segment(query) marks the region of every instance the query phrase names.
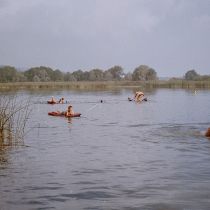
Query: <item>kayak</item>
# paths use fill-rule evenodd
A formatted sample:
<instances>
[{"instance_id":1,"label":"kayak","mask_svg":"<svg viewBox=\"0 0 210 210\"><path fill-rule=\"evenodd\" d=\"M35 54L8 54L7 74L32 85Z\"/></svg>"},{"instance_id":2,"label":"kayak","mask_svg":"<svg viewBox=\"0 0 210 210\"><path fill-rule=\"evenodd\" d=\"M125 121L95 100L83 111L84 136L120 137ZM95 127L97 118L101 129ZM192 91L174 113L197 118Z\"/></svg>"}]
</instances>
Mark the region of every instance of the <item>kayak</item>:
<instances>
[{"instance_id":1,"label":"kayak","mask_svg":"<svg viewBox=\"0 0 210 210\"><path fill-rule=\"evenodd\" d=\"M128 98L128 101L132 101L134 100L129 97Z\"/></svg>"},{"instance_id":2,"label":"kayak","mask_svg":"<svg viewBox=\"0 0 210 210\"><path fill-rule=\"evenodd\" d=\"M48 101L46 102L49 104L56 104L58 102Z\"/></svg>"},{"instance_id":3,"label":"kayak","mask_svg":"<svg viewBox=\"0 0 210 210\"><path fill-rule=\"evenodd\" d=\"M64 116L66 115L62 112L58 113L59 112L49 112L48 115L53 116L60 116L67 117L67 116ZM69 117L80 117L81 115L81 113L76 113L70 116L68 116Z\"/></svg>"},{"instance_id":4,"label":"kayak","mask_svg":"<svg viewBox=\"0 0 210 210\"><path fill-rule=\"evenodd\" d=\"M137 101L135 102L148 101L147 98L143 98L141 101ZM128 101L135 101L135 99L132 99L128 97Z\"/></svg>"}]
</instances>

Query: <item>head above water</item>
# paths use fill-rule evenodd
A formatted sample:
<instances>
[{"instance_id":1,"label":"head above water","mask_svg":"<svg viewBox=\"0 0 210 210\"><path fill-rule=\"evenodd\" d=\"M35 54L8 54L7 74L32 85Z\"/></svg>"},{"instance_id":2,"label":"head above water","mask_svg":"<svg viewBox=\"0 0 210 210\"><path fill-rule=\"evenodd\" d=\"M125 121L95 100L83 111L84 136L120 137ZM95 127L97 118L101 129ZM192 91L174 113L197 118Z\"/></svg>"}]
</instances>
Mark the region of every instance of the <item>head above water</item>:
<instances>
[{"instance_id":1,"label":"head above water","mask_svg":"<svg viewBox=\"0 0 210 210\"><path fill-rule=\"evenodd\" d=\"M205 135L206 137L210 137L210 127L209 127L206 132Z\"/></svg>"},{"instance_id":2,"label":"head above water","mask_svg":"<svg viewBox=\"0 0 210 210\"><path fill-rule=\"evenodd\" d=\"M142 96L140 95L144 96L144 93L140 91L138 91L134 94L137 95Z\"/></svg>"}]
</instances>

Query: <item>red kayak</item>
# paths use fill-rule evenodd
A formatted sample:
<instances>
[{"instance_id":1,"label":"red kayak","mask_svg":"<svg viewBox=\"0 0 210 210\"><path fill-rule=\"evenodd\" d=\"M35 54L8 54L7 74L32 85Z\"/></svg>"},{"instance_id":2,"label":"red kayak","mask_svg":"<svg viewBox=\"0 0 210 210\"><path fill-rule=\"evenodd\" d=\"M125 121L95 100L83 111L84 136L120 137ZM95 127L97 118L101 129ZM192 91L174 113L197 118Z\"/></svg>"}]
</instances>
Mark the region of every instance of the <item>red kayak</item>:
<instances>
[{"instance_id":1,"label":"red kayak","mask_svg":"<svg viewBox=\"0 0 210 210\"><path fill-rule=\"evenodd\" d=\"M55 116L61 116L66 117L68 116L64 116L66 115L62 112L49 112L48 115ZM80 117L81 115L81 113L76 113L70 116L67 117Z\"/></svg>"},{"instance_id":2,"label":"red kayak","mask_svg":"<svg viewBox=\"0 0 210 210\"><path fill-rule=\"evenodd\" d=\"M48 104L57 104L57 102L51 101L47 101Z\"/></svg>"}]
</instances>

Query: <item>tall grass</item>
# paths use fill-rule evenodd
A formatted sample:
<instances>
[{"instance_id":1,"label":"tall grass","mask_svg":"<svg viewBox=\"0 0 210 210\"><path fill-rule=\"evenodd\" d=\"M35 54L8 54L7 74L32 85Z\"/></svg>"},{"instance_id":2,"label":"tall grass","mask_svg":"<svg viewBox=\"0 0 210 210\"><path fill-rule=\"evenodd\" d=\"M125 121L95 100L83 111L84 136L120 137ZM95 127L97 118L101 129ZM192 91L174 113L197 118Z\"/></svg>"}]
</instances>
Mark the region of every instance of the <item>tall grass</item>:
<instances>
[{"instance_id":1,"label":"tall grass","mask_svg":"<svg viewBox=\"0 0 210 210\"><path fill-rule=\"evenodd\" d=\"M30 104L30 100L23 101L17 100L17 96L0 96L0 148L7 146L11 146L21 144L23 143L23 139L25 131L26 124L30 113L30 108L29 110Z\"/></svg>"},{"instance_id":2,"label":"tall grass","mask_svg":"<svg viewBox=\"0 0 210 210\"><path fill-rule=\"evenodd\" d=\"M171 80L165 81L161 80L157 80L155 81L93 81L88 81L66 82L35 82L13 83L0 83L0 91L15 90L25 89L28 90L51 89L74 89L85 90L90 89L88 90L94 89L98 90L114 88L128 88L132 87L151 88L177 88L198 89L202 88L209 89L210 89L210 81L197 81L175 80Z\"/></svg>"}]
</instances>

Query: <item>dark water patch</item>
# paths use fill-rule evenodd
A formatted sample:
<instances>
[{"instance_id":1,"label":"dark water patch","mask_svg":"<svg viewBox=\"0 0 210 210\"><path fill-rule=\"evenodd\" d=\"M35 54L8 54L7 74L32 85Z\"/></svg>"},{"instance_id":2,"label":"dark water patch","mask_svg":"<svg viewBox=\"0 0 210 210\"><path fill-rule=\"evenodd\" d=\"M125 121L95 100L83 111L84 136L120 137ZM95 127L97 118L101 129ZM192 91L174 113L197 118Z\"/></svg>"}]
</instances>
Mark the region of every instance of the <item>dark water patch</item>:
<instances>
[{"instance_id":1,"label":"dark water patch","mask_svg":"<svg viewBox=\"0 0 210 210\"><path fill-rule=\"evenodd\" d=\"M111 122L109 123L99 124L96 126L101 127L110 127L117 126L119 124L115 122Z\"/></svg>"},{"instance_id":2,"label":"dark water patch","mask_svg":"<svg viewBox=\"0 0 210 210\"><path fill-rule=\"evenodd\" d=\"M55 182L48 182L45 184L50 185L56 185L61 186L66 185L61 183Z\"/></svg>"},{"instance_id":3,"label":"dark water patch","mask_svg":"<svg viewBox=\"0 0 210 210\"><path fill-rule=\"evenodd\" d=\"M44 201L34 200L28 200L27 202L27 199L23 199L22 201L18 200L20 201L7 201L8 204L19 205L17 206L22 205L26 205L26 204L34 206L35 205L41 206L39 205L44 206L48 204L48 203Z\"/></svg>"},{"instance_id":4,"label":"dark water patch","mask_svg":"<svg viewBox=\"0 0 210 210\"><path fill-rule=\"evenodd\" d=\"M45 128L49 129L47 128L59 129L57 128L66 127L64 126L53 126L45 125L47 126L41 125L40 126L38 125L34 127L30 127L33 129L47 129Z\"/></svg>"},{"instance_id":5,"label":"dark water patch","mask_svg":"<svg viewBox=\"0 0 210 210\"><path fill-rule=\"evenodd\" d=\"M85 210L103 210L104 209L105 210L106 208L105 206L104 208L100 206L95 205L97 206L93 207L95 206L88 207L84 207ZM108 208L111 210L112 210L112 208Z\"/></svg>"},{"instance_id":6,"label":"dark water patch","mask_svg":"<svg viewBox=\"0 0 210 210\"><path fill-rule=\"evenodd\" d=\"M86 200L98 200L110 198L114 198L116 196L108 192L100 191L86 191L84 192L79 193L65 194L61 194L62 197L72 198L74 199L81 200L85 199Z\"/></svg>"},{"instance_id":7,"label":"dark water patch","mask_svg":"<svg viewBox=\"0 0 210 210\"><path fill-rule=\"evenodd\" d=\"M94 174L102 174L106 173L106 170L92 169L85 169L87 170L73 171L71 172L75 175L82 175L91 174L89 175Z\"/></svg>"},{"instance_id":8,"label":"dark water patch","mask_svg":"<svg viewBox=\"0 0 210 210\"><path fill-rule=\"evenodd\" d=\"M38 195L37 200L45 200L43 201L51 203L54 202L62 202L62 203L68 200L68 198L64 198L59 194L57 195L45 195L39 196Z\"/></svg>"},{"instance_id":9,"label":"dark water patch","mask_svg":"<svg viewBox=\"0 0 210 210\"><path fill-rule=\"evenodd\" d=\"M188 209L187 205L179 204L174 203L176 204L159 203L156 203L152 202L155 204L149 204L141 205L139 209L150 210L194 210L190 208ZM128 208L132 210L136 210L139 208ZM199 210L198 208L197 210Z\"/></svg>"},{"instance_id":10,"label":"dark water patch","mask_svg":"<svg viewBox=\"0 0 210 210\"><path fill-rule=\"evenodd\" d=\"M85 191L88 190L110 190L110 187L105 186L101 185L100 186L86 187L81 188L81 190Z\"/></svg>"},{"instance_id":11,"label":"dark water patch","mask_svg":"<svg viewBox=\"0 0 210 210\"><path fill-rule=\"evenodd\" d=\"M94 185L98 183L87 181L79 181L81 182L76 182L71 184L80 185Z\"/></svg>"},{"instance_id":12,"label":"dark water patch","mask_svg":"<svg viewBox=\"0 0 210 210\"><path fill-rule=\"evenodd\" d=\"M35 200L31 200L29 201L23 202L24 204L35 205L46 205L46 202L39 201Z\"/></svg>"},{"instance_id":13,"label":"dark water patch","mask_svg":"<svg viewBox=\"0 0 210 210\"><path fill-rule=\"evenodd\" d=\"M133 139L139 139L141 137L138 135L139 136L135 135L130 135L130 138Z\"/></svg>"},{"instance_id":14,"label":"dark water patch","mask_svg":"<svg viewBox=\"0 0 210 210\"><path fill-rule=\"evenodd\" d=\"M48 186L36 186L32 187L34 186L28 186L30 187L25 187L25 190L36 191L49 190L49 191L53 190L54 191L62 189L62 187Z\"/></svg>"},{"instance_id":15,"label":"dark water patch","mask_svg":"<svg viewBox=\"0 0 210 210\"><path fill-rule=\"evenodd\" d=\"M135 128L142 127L155 126L151 124L135 124L131 125L127 125L122 127L126 127Z\"/></svg>"},{"instance_id":16,"label":"dark water patch","mask_svg":"<svg viewBox=\"0 0 210 210\"><path fill-rule=\"evenodd\" d=\"M61 198L52 197L48 200L51 202L61 202L62 203L68 200L69 199Z\"/></svg>"}]
</instances>

